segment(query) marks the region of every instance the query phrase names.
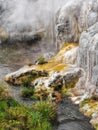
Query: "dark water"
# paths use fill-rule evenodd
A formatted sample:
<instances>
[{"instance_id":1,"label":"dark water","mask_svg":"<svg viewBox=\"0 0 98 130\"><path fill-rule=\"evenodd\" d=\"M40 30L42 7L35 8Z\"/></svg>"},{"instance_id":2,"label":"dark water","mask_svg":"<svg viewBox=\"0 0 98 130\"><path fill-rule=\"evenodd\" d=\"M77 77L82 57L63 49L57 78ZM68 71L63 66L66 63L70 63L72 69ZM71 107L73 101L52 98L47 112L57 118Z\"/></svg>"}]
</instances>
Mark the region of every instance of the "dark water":
<instances>
[{"instance_id":1,"label":"dark water","mask_svg":"<svg viewBox=\"0 0 98 130\"><path fill-rule=\"evenodd\" d=\"M89 118L85 117L79 110L79 107L76 105L72 104L71 100L65 97L62 102L58 104L58 115L57 124L54 128L54 130L94 130L89 122Z\"/></svg>"},{"instance_id":2,"label":"dark water","mask_svg":"<svg viewBox=\"0 0 98 130\"><path fill-rule=\"evenodd\" d=\"M41 55L43 55L40 47L39 42L37 45L37 43L30 45L21 44L21 45L17 43L18 44L4 44L0 46L0 78L2 77L10 71L11 72L16 70L25 65L29 63L34 63L35 60Z\"/></svg>"},{"instance_id":3,"label":"dark water","mask_svg":"<svg viewBox=\"0 0 98 130\"><path fill-rule=\"evenodd\" d=\"M51 44L50 44L46 41L47 42L43 41L42 41L40 42L35 42L31 44L32 43L27 44L29 43L21 43L6 44L0 45L0 79L4 79L3 78L7 73L12 72L16 70L17 70L23 66L28 64L30 63L34 64L37 59L41 56L43 56L47 55L48 52L53 54L55 49L55 45Z\"/></svg>"},{"instance_id":4,"label":"dark water","mask_svg":"<svg viewBox=\"0 0 98 130\"><path fill-rule=\"evenodd\" d=\"M31 45L25 44L12 44L6 45L8 44L0 45L0 80L4 80L3 79L5 75L18 69L24 65L28 64L29 63L34 63L37 59L39 57L43 55L48 52L54 51L55 47L55 46L48 44L44 44L40 42L38 42ZM55 125L53 129L56 130L94 130L89 122L89 119L84 116L84 115L79 112L79 110L78 106L73 105L69 99L68 98L64 98L62 102L58 104L58 121L56 125ZM32 104L32 101L29 100L25 101L21 99L19 95L21 88L22 87L18 87L12 86L11 87L13 91L13 95L17 100L26 105L28 105Z\"/></svg>"}]
</instances>

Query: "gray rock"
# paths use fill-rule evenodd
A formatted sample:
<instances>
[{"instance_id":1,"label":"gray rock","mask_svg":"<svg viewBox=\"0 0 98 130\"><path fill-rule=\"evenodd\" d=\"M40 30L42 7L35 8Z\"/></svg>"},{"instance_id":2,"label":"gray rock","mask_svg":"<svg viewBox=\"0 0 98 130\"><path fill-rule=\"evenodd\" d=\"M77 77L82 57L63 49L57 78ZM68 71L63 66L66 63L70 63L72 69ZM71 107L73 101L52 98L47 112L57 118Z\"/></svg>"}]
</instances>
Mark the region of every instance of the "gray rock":
<instances>
[{"instance_id":1,"label":"gray rock","mask_svg":"<svg viewBox=\"0 0 98 130\"><path fill-rule=\"evenodd\" d=\"M85 91L89 93L90 96L92 93L93 97L94 95L98 96L98 22L96 23L81 34L79 45L79 48L77 62L78 66L84 69L85 73L85 85L83 86L86 86L82 88L86 90ZM79 84L81 84L80 81Z\"/></svg>"},{"instance_id":2,"label":"gray rock","mask_svg":"<svg viewBox=\"0 0 98 130\"><path fill-rule=\"evenodd\" d=\"M87 26L89 27L96 23L97 22L97 18L98 16L97 12L95 12L91 10L92 11L89 11L87 18Z\"/></svg>"},{"instance_id":3,"label":"gray rock","mask_svg":"<svg viewBox=\"0 0 98 130\"><path fill-rule=\"evenodd\" d=\"M44 71L36 70L32 67L28 66L25 66L23 67L17 71L14 72L6 75L5 77L5 81L14 85L21 85L21 83L22 83L29 79L32 81L36 78L41 77L47 77L48 76L48 72ZM25 80L24 78L25 75Z\"/></svg>"},{"instance_id":4,"label":"gray rock","mask_svg":"<svg viewBox=\"0 0 98 130\"><path fill-rule=\"evenodd\" d=\"M43 91L45 95L49 96L50 100L52 97L52 93L53 95L54 91L62 90L60 89L65 86L66 88L70 88L75 86L77 80L81 77L82 73L82 70L80 68L76 68L72 67L68 69L69 70L64 73L60 72L57 72L49 73L49 76L48 73L46 71L42 71L34 69L33 67L26 66L22 68L17 71L12 73L5 76L5 81L14 85L18 85L18 86L20 85L21 86L24 82L27 87L28 85L34 87L36 91L36 94L40 93L40 97L42 92L43 95ZM54 101L54 98L53 99Z\"/></svg>"},{"instance_id":5,"label":"gray rock","mask_svg":"<svg viewBox=\"0 0 98 130\"><path fill-rule=\"evenodd\" d=\"M45 85L45 88L51 87L50 88L52 87L57 90L61 89L61 87L68 84L72 82L72 81L77 79L77 80L81 77L82 73L82 70L79 68L70 68L67 72L63 74L56 72L51 75L50 73L48 80L47 78L41 78L36 80L35 82L35 84L37 80L37 85L35 85L35 88L39 88L38 87L43 85L44 87Z\"/></svg>"},{"instance_id":6,"label":"gray rock","mask_svg":"<svg viewBox=\"0 0 98 130\"><path fill-rule=\"evenodd\" d=\"M98 64L97 58L98 52L97 53L98 47L98 23L95 24L91 27L89 28L81 34L79 45L78 57L77 60L78 66L82 68L86 71L90 71L88 72L93 71L89 69L93 69L93 67L97 64Z\"/></svg>"},{"instance_id":7,"label":"gray rock","mask_svg":"<svg viewBox=\"0 0 98 130\"><path fill-rule=\"evenodd\" d=\"M57 39L57 44L60 45L66 42L78 42L80 37L81 33L86 30L98 21L98 1L96 0L95 1L91 0L86 0L84 1L80 0L76 1L78 0L72 0L74 1L70 1L65 5L61 8L58 14L56 22L57 24L56 23Z\"/></svg>"}]
</instances>

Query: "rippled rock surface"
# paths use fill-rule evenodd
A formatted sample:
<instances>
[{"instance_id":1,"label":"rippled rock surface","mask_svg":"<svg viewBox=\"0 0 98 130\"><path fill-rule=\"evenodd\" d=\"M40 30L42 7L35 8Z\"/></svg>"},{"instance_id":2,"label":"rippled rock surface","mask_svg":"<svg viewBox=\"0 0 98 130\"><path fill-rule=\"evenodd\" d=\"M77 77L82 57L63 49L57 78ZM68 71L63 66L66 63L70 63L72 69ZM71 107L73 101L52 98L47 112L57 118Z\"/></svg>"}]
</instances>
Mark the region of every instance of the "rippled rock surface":
<instances>
[{"instance_id":1,"label":"rippled rock surface","mask_svg":"<svg viewBox=\"0 0 98 130\"><path fill-rule=\"evenodd\" d=\"M82 90L84 89L84 95L85 93L88 94L84 97L88 97L95 94L97 97L98 75L97 69L98 61L98 22L98 1L96 0L84 0L86 1L78 0L80 1L72 0L74 1L70 1L59 10L57 14L56 24L57 38L57 44L61 45L64 43L73 41L74 42L78 41L79 43L79 47L77 61L77 65L80 67L84 70L84 78L81 78L77 84L76 86L77 88L80 87L81 91L81 93L83 92ZM83 83L84 85L81 84Z\"/></svg>"},{"instance_id":2,"label":"rippled rock surface","mask_svg":"<svg viewBox=\"0 0 98 130\"><path fill-rule=\"evenodd\" d=\"M78 87L81 83L82 81L83 83L83 79L84 81L84 86L86 86L82 88L86 90L84 91L89 94L86 95L91 96L92 94L92 96L96 95L96 97L98 96L97 93L98 83L97 85L98 81L98 69L97 71L98 63L98 23L96 23L81 34L79 46L78 57L77 59L78 65L79 66L84 69L85 73L84 75L85 79L85 80L83 78L80 82L79 80Z\"/></svg>"},{"instance_id":3,"label":"rippled rock surface","mask_svg":"<svg viewBox=\"0 0 98 130\"><path fill-rule=\"evenodd\" d=\"M70 1L65 5L58 11L56 23L57 37L57 43L60 45L66 42L72 42L72 41L74 42L79 41L79 40L81 33L87 29L98 21L98 1L96 0L73 0L71 1Z\"/></svg>"}]
</instances>

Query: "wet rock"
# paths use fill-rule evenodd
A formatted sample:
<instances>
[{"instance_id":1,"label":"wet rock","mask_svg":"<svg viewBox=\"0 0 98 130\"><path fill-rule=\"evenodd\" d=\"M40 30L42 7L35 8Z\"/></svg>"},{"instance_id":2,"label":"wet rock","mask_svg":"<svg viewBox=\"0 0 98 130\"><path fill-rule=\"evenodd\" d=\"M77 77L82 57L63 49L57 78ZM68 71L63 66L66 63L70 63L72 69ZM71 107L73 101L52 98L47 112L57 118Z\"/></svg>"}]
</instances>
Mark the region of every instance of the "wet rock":
<instances>
[{"instance_id":1,"label":"wet rock","mask_svg":"<svg viewBox=\"0 0 98 130\"><path fill-rule=\"evenodd\" d=\"M12 73L5 76L5 81L9 83L11 83L15 85L19 85L24 82L30 82L34 80L36 78L43 76L43 77L47 77L48 75L49 74L45 71L36 70L33 68L29 66L24 66L24 67L15 72Z\"/></svg>"},{"instance_id":2,"label":"wet rock","mask_svg":"<svg viewBox=\"0 0 98 130\"><path fill-rule=\"evenodd\" d=\"M98 128L98 124L97 126L98 120L98 113L96 112L97 113L93 113L92 118L90 122L94 127L95 125L95 128Z\"/></svg>"},{"instance_id":3,"label":"wet rock","mask_svg":"<svg viewBox=\"0 0 98 130\"><path fill-rule=\"evenodd\" d=\"M66 72L62 74L63 73L56 72L52 74L50 74L48 78L46 78L36 79L38 80L34 82L36 83L34 83L36 88L40 85L43 85L47 88L48 87L53 87L55 89L59 89L60 85L62 87L64 83L66 85L70 83L73 79L77 79L77 80L81 77L82 71L82 70L78 68L73 68L75 69L72 68L70 69Z\"/></svg>"},{"instance_id":4,"label":"wet rock","mask_svg":"<svg viewBox=\"0 0 98 130\"><path fill-rule=\"evenodd\" d=\"M80 77L82 73L82 70L79 68L69 68L65 73L59 72L53 72L48 74L46 71L42 71L34 69L34 67L30 66L26 66L22 68L17 71L12 73L5 76L5 81L12 84L17 85L25 85L27 87L31 86L35 88L35 95L40 98L43 98L44 99L48 97L49 98L56 101L56 102L61 101L62 98L61 97L60 93L57 92L63 88L64 89L66 89L73 88Z\"/></svg>"},{"instance_id":5,"label":"wet rock","mask_svg":"<svg viewBox=\"0 0 98 130\"><path fill-rule=\"evenodd\" d=\"M69 71L63 74L61 73L56 73L58 72L51 74L53 75L49 75L49 77L45 78L40 78L35 80L33 84L36 90L36 91L41 93L43 89L43 87L45 91L43 92L47 91L48 92L47 96L51 96L51 98L55 98L52 100L55 100L57 102L61 100L61 97L59 93L56 93L59 91L62 89L62 91L65 89L69 89L74 87L78 80L81 76L82 72L81 69L74 68L74 69L67 70ZM49 95L49 93L51 94L53 95ZM56 92L54 91L58 91Z\"/></svg>"}]
</instances>

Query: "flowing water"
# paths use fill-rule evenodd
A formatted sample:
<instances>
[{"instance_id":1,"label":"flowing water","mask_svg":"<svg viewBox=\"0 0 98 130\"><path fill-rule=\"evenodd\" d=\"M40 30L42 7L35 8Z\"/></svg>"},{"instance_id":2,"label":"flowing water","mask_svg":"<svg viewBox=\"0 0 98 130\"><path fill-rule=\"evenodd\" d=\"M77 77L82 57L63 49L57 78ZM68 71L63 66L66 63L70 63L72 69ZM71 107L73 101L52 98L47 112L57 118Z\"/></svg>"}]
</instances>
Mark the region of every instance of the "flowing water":
<instances>
[{"instance_id":1,"label":"flowing water","mask_svg":"<svg viewBox=\"0 0 98 130\"><path fill-rule=\"evenodd\" d=\"M1 45L0 48L0 80L3 80L4 76L8 73L12 72L18 69L24 65L30 63L30 62L33 63L36 61L39 56L43 55L48 52L53 51L53 47L55 49L51 43L51 46L46 44L42 44L42 42L38 42L31 45L23 44L9 44ZM58 117L57 122L53 129L56 130L94 130L90 124L89 121L89 119L85 117L82 113L79 112L79 107L72 104L70 100L68 98L64 98L62 102L58 104ZM16 99L20 101L26 105L27 105L32 103L32 101L28 101L20 100L19 95L19 91L21 90L20 86L19 88L14 86L10 87L13 89L13 94Z\"/></svg>"},{"instance_id":2,"label":"flowing water","mask_svg":"<svg viewBox=\"0 0 98 130\"><path fill-rule=\"evenodd\" d=\"M79 106L77 105L72 104L71 100L66 97L65 97L62 102L58 103L58 115L57 124L54 128L54 130L94 130L94 129L89 122L89 118L85 117L79 110Z\"/></svg>"}]
</instances>

